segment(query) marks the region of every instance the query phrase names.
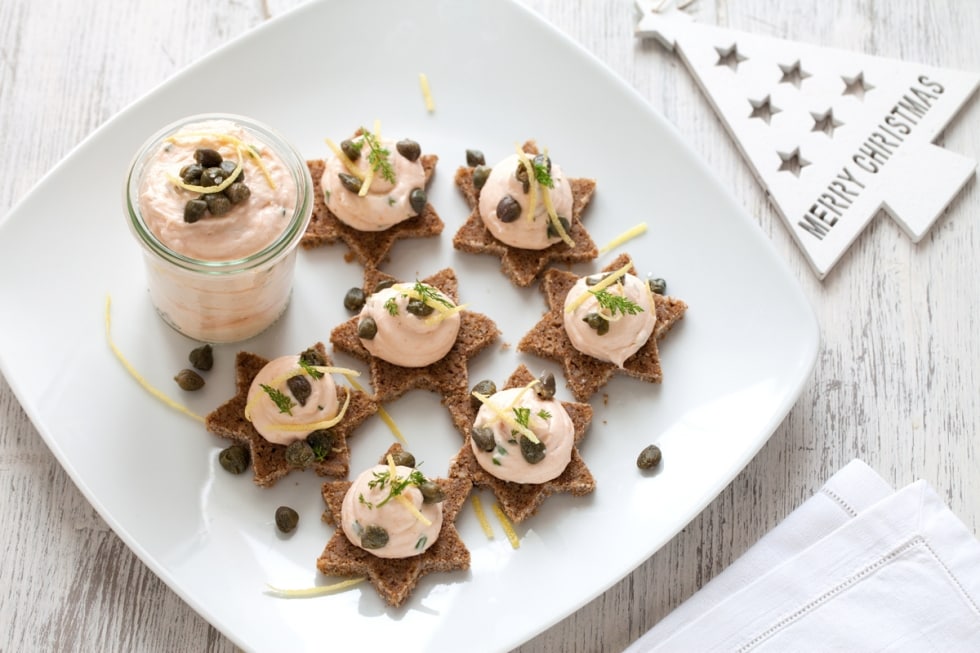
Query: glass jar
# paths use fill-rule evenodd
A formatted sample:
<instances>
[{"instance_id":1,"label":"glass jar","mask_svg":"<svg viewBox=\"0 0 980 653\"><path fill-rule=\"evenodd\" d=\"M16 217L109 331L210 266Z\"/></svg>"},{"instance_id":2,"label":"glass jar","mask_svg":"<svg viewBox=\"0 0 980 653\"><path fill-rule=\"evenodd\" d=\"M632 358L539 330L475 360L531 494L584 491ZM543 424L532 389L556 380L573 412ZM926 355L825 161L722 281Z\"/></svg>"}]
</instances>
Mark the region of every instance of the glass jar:
<instances>
[{"instance_id":1,"label":"glass jar","mask_svg":"<svg viewBox=\"0 0 980 653\"><path fill-rule=\"evenodd\" d=\"M313 184L305 160L279 133L250 118L228 114L203 114L184 118L161 129L142 146L130 167L125 186L125 203L130 225L143 250L150 298L160 316L176 330L197 341L219 343L240 341L261 333L279 318L289 303L294 274L297 246L312 216ZM203 155L198 150L217 150L229 168L223 172ZM205 181L185 167L197 163L197 156L210 171ZM207 210L188 210L188 201L206 200ZM230 189L229 176L248 189Z\"/></svg>"}]
</instances>

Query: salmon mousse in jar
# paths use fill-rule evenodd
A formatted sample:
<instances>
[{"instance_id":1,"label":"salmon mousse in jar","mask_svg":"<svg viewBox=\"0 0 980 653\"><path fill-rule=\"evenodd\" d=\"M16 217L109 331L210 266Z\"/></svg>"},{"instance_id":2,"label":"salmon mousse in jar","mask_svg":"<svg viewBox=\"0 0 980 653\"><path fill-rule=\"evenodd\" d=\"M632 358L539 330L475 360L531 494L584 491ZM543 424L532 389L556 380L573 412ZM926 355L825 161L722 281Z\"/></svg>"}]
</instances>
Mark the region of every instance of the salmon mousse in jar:
<instances>
[{"instance_id":1,"label":"salmon mousse in jar","mask_svg":"<svg viewBox=\"0 0 980 653\"><path fill-rule=\"evenodd\" d=\"M150 138L137 154L127 176L125 201L131 228L143 247L150 299L163 319L180 333L200 341L219 343L240 341L261 333L281 316L289 301L293 281L297 246L309 222L313 206L312 181L304 158L276 131L252 119L228 114L189 116L166 127Z\"/></svg>"}]
</instances>

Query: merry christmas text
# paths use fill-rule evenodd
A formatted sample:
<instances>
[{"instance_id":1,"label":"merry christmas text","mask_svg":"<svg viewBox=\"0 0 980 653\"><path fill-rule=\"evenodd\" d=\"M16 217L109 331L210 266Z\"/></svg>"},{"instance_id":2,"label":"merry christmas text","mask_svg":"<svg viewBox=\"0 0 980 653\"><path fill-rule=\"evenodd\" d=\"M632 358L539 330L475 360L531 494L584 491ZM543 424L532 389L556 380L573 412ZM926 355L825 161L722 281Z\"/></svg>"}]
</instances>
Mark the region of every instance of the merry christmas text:
<instances>
[{"instance_id":1,"label":"merry christmas text","mask_svg":"<svg viewBox=\"0 0 980 653\"><path fill-rule=\"evenodd\" d=\"M797 224L805 231L822 240L848 208L854 203L867 184L857 178L878 174L916 126L943 93L946 88L940 83L922 74L902 97L884 116L880 122L850 158L851 163L842 167L840 171L808 209Z\"/></svg>"}]
</instances>

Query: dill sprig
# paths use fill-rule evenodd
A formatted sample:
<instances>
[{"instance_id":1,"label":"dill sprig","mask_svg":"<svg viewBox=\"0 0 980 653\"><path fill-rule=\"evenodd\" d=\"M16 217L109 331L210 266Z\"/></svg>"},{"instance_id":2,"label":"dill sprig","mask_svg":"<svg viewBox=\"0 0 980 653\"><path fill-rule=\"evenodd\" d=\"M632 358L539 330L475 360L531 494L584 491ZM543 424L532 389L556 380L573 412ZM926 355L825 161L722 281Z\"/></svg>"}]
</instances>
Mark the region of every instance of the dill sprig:
<instances>
[{"instance_id":1,"label":"dill sprig","mask_svg":"<svg viewBox=\"0 0 980 653\"><path fill-rule=\"evenodd\" d=\"M532 163L535 178L538 183L552 189L554 188L554 182L546 164L544 163L540 163L535 159Z\"/></svg>"},{"instance_id":2,"label":"dill sprig","mask_svg":"<svg viewBox=\"0 0 980 653\"><path fill-rule=\"evenodd\" d=\"M615 315L617 311L625 315L634 315L645 310L631 300L624 296L613 294L603 289L598 291L589 290L595 297L600 307L608 311L610 315Z\"/></svg>"},{"instance_id":3,"label":"dill sprig","mask_svg":"<svg viewBox=\"0 0 980 653\"><path fill-rule=\"evenodd\" d=\"M515 422L525 428L530 428L529 425L531 413L531 409L527 407L514 407L513 410L515 417Z\"/></svg>"},{"instance_id":4,"label":"dill sprig","mask_svg":"<svg viewBox=\"0 0 980 653\"><path fill-rule=\"evenodd\" d=\"M267 393L270 398L276 405L280 413L292 415L291 409L295 404L290 397L281 391L266 384L260 384L260 387Z\"/></svg>"},{"instance_id":5,"label":"dill sprig","mask_svg":"<svg viewBox=\"0 0 980 653\"><path fill-rule=\"evenodd\" d=\"M370 150L368 154L368 161L374 171L379 174L382 178L391 183L395 183L395 177L393 168L389 159L390 151L386 148L382 147L375 135L363 127L361 127L363 142L367 144Z\"/></svg>"},{"instance_id":6,"label":"dill sprig","mask_svg":"<svg viewBox=\"0 0 980 653\"><path fill-rule=\"evenodd\" d=\"M317 369L306 361L301 358L299 361L299 365L304 371L308 375L315 380L323 379L324 373Z\"/></svg>"},{"instance_id":7,"label":"dill sprig","mask_svg":"<svg viewBox=\"0 0 980 653\"><path fill-rule=\"evenodd\" d=\"M399 312L397 304L395 297L390 297L383 305L384 309L392 316L397 316Z\"/></svg>"},{"instance_id":8,"label":"dill sprig","mask_svg":"<svg viewBox=\"0 0 980 653\"><path fill-rule=\"evenodd\" d=\"M372 489L379 488L383 490L387 485L389 489L388 495L381 501L374 506L380 508L393 498L400 495L410 486L420 486L427 481L425 477L419 470L414 470L406 477L400 477L396 475L392 481L390 471L387 470L373 473L373 478L367 485Z\"/></svg>"},{"instance_id":9,"label":"dill sprig","mask_svg":"<svg viewBox=\"0 0 980 653\"><path fill-rule=\"evenodd\" d=\"M455 307L452 302L443 296L436 290L416 280L413 290L425 304L432 305L438 303L447 308L451 309Z\"/></svg>"}]
</instances>

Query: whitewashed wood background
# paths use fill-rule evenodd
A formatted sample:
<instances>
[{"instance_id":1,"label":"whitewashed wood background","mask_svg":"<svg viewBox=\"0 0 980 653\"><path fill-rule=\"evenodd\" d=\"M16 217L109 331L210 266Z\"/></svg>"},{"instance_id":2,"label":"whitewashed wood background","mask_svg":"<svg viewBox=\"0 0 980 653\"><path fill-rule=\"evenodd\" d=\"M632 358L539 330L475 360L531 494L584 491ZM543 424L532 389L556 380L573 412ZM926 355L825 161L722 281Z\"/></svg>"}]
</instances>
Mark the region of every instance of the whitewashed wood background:
<instances>
[{"instance_id":1,"label":"whitewashed wood background","mask_svg":"<svg viewBox=\"0 0 980 653\"><path fill-rule=\"evenodd\" d=\"M713 503L657 554L599 598L520 648L521 653L620 651L741 554L849 460L860 456L896 487L925 477L973 532L980 532L980 342L980 198L972 181L921 244L912 244L892 221L879 215L823 284L815 278L719 122L679 61L654 43L634 39L635 12L631 0L523 0L612 68L672 122L759 224L800 281L821 322L823 341L815 371L797 404L760 453ZM0 215L5 215L53 165L100 124L175 72L252 27L299 4L301 0L173 0L0 0ZM4 379L0 382L0 651L232 651L236 648L155 577L100 519L59 466L27 418ZM700 20L754 32L965 70L980 71L980 3L969 0L698 0L691 6ZM974 99L940 141L955 152L980 159L980 107Z\"/></svg>"}]
</instances>

